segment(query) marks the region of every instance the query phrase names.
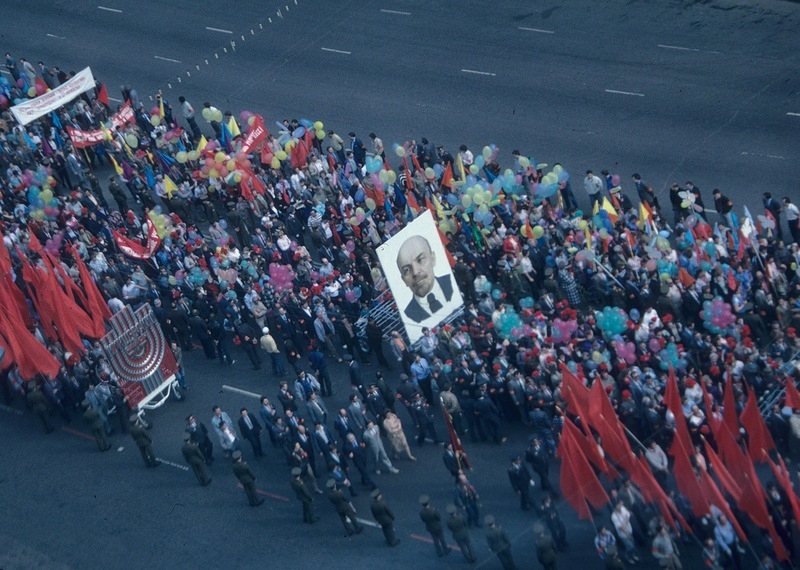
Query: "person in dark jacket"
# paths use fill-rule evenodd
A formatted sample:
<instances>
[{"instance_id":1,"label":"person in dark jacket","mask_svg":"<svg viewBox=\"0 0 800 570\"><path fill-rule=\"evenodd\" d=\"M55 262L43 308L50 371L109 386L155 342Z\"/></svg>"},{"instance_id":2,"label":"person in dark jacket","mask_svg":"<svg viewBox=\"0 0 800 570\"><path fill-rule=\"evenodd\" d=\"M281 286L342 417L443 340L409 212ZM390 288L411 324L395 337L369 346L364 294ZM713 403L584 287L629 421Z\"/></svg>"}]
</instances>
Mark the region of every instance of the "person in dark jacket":
<instances>
[{"instance_id":1,"label":"person in dark jacket","mask_svg":"<svg viewBox=\"0 0 800 570\"><path fill-rule=\"evenodd\" d=\"M377 523L381 525L382 531L387 543L390 547L396 546L401 541L395 537L394 520L394 515L392 511L384 501L381 491L375 488L371 494L373 501L371 505L371 512Z\"/></svg>"},{"instance_id":2,"label":"person in dark jacket","mask_svg":"<svg viewBox=\"0 0 800 570\"><path fill-rule=\"evenodd\" d=\"M448 514L447 525L451 532L453 537L461 551L466 561L473 564L476 560L472 546L466 519L458 510L458 509L453 503L445 507Z\"/></svg>"},{"instance_id":3,"label":"person in dark jacket","mask_svg":"<svg viewBox=\"0 0 800 570\"><path fill-rule=\"evenodd\" d=\"M511 459L511 465L508 469L508 476L513 490L520 498L521 510L526 511L530 510L531 504L530 492L533 482L529 472L523 463L520 454L514 454Z\"/></svg>"}]
</instances>

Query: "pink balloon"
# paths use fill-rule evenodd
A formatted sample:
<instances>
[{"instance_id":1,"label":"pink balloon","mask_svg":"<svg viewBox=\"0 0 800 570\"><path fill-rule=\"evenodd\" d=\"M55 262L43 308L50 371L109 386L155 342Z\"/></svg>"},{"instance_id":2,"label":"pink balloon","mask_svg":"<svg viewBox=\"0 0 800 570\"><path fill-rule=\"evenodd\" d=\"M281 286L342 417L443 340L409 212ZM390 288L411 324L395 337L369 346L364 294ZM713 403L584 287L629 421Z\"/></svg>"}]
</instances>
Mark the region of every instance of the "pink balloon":
<instances>
[{"instance_id":1,"label":"pink balloon","mask_svg":"<svg viewBox=\"0 0 800 570\"><path fill-rule=\"evenodd\" d=\"M648 344L649 349L653 352L657 352L661 350L660 344L657 338L651 338Z\"/></svg>"}]
</instances>

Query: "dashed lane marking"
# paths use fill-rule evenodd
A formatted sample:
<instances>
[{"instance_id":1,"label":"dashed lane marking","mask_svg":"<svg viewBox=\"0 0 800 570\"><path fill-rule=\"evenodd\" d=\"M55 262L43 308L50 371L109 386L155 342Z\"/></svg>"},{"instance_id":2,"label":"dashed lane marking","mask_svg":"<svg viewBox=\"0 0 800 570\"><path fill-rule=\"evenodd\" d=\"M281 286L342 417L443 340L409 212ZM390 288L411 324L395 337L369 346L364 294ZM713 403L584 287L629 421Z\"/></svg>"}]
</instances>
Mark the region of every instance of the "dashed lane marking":
<instances>
[{"instance_id":1,"label":"dashed lane marking","mask_svg":"<svg viewBox=\"0 0 800 570\"><path fill-rule=\"evenodd\" d=\"M518 27L519 30L548 34L555 34L555 31L542 29L526 27L521 27L522 26Z\"/></svg>"},{"instance_id":2,"label":"dashed lane marking","mask_svg":"<svg viewBox=\"0 0 800 570\"><path fill-rule=\"evenodd\" d=\"M496 74L494 73L475 70L465 69L460 70L465 73L475 74L479 75L490 76L496 76Z\"/></svg>"},{"instance_id":3,"label":"dashed lane marking","mask_svg":"<svg viewBox=\"0 0 800 570\"><path fill-rule=\"evenodd\" d=\"M123 11L119 9L112 8L98 5L97 8L100 10L116 13L122 13Z\"/></svg>"},{"instance_id":4,"label":"dashed lane marking","mask_svg":"<svg viewBox=\"0 0 800 570\"><path fill-rule=\"evenodd\" d=\"M229 30L221 29L213 27L207 27L204 29L211 31L222 33L231 34L233 34L233 32Z\"/></svg>"},{"instance_id":5,"label":"dashed lane marking","mask_svg":"<svg viewBox=\"0 0 800 570\"><path fill-rule=\"evenodd\" d=\"M615 90L607 89L606 88L605 92L614 94L618 94L631 96L635 96L644 97L644 94L635 92L631 92Z\"/></svg>"},{"instance_id":6,"label":"dashed lane marking","mask_svg":"<svg viewBox=\"0 0 800 570\"><path fill-rule=\"evenodd\" d=\"M175 59L159 56L155 55L154 58L159 60L176 63L181 63L180 61Z\"/></svg>"},{"instance_id":7,"label":"dashed lane marking","mask_svg":"<svg viewBox=\"0 0 800 570\"><path fill-rule=\"evenodd\" d=\"M260 489L256 489L256 493L262 495L281 501L285 502L289 502L290 499L287 497L268 492ZM236 488L243 489L243 484L238 483Z\"/></svg>"},{"instance_id":8,"label":"dashed lane marking","mask_svg":"<svg viewBox=\"0 0 800 570\"><path fill-rule=\"evenodd\" d=\"M245 390L235 387L226 385L222 385L221 390L231 392L260 399L260 394Z\"/></svg>"},{"instance_id":9,"label":"dashed lane marking","mask_svg":"<svg viewBox=\"0 0 800 570\"><path fill-rule=\"evenodd\" d=\"M409 16L412 14L409 12L399 11L384 9L379 10L383 13L398 15Z\"/></svg>"},{"instance_id":10,"label":"dashed lane marking","mask_svg":"<svg viewBox=\"0 0 800 570\"><path fill-rule=\"evenodd\" d=\"M351 55L350 51L339 50L331 48L322 47L321 50L324 51L335 53L343 54L347 55Z\"/></svg>"},{"instance_id":11,"label":"dashed lane marking","mask_svg":"<svg viewBox=\"0 0 800 570\"><path fill-rule=\"evenodd\" d=\"M165 459L158 457L155 458L163 464L185 471L187 471L190 469L187 466L175 463Z\"/></svg>"}]
</instances>

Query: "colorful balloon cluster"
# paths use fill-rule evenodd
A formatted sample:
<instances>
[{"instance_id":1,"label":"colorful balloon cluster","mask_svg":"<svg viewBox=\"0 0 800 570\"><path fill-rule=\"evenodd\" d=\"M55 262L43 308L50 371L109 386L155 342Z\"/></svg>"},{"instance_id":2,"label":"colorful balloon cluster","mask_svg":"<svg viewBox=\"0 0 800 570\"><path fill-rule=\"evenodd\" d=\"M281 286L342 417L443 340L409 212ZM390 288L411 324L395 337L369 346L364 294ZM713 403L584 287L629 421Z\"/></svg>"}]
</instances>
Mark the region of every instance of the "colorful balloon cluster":
<instances>
[{"instance_id":1,"label":"colorful balloon cluster","mask_svg":"<svg viewBox=\"0 0 800 570\"><path fill-rule=\"evenodd\" d=\"M505 339L520 339L523 335L523 324L519 315L510 307L506 307L505 310L496 323L495 326L500 336Z\"/></svg>"},{"instance_id":2,"label":"colorful balloon cluster","mask_svg":"<svg viewBox=\"0 0 800 570\"><path fill-rule=\"evenodd\" d=\"M634 342L625 342L621 340L616 340L614 343L614 348L618 357L624 360L628 364L634 364L636 361L636 352Z\"/></svg>"},{"instance_id":3,"label":"colorful balloon cluster","mask_svg":"<svg viewBox=\"0 0 800 570\"><path fill-rule=\"evenodd\" d=\"M148 212L148 216L155 227L158 235L162 240L166 237L170 235L174 228L172 220L169 216L161 213L161 207L157 205L154 209Z\"/></svg>"},{"instance_id":4,"label":"colorful balloon cluster","mask_svg":"<svg viewBox=\"0 0 800 570\"><path fill-rule=\"evenodd\" d=\"M610 337L623 333L627 328L627 315L625 311L618 307L613 307L607 306L601 311L596 312L596 318L597 326L605 336Z\"/></svg>"},{"instance_id":5,"label":"colorful balloon cluster","mask_svg":"<svg viewBox=\"0 0 800 570\"><path fill-rule=\"evenodd\" d=\"M688 364L687 360L680 355L677 345L674 343L669 343L659 354L661 370L669 370L670 366L676 370L684 370Z\"/></svg>"},{"instance_id":6,"label":"colorful balloon cluster","mask_svg":"<svg viewBox=\"0 0 800 570\"><path fill-rule=\"evenodd\" d=\"M704 302L701 314L704 327L711 332L717 334L731 325L735 322L736 318L732 313L730 304L726 303L719 297L715 297L713 301L708 301Z\"/></svg>"},{"instance_id":7,"label":"colorful balloon cluster","mask_svg":"<svg viewBox=\"0 0 800 570\"><path fill-rule=\"evenodd\" d=\"M568 343L573 333L577 331L578 327L577 323L574 321L565 321L557 318L553 321L551 337L555 343Z\"/></svg>"},{"instance_id":8,"label":"colorful balloon cluster","mask_svg":"<svg viewBox=\"0 0 800 570\"><path fill-rule=\"evenodd\" d=\"M271 263L269 267L270 282L271 284L277 292L281 293L292 289L295 277L295 273L291 270L291 266L287 265L283 265L276 263Z\"/></svg>"}]
</instances>

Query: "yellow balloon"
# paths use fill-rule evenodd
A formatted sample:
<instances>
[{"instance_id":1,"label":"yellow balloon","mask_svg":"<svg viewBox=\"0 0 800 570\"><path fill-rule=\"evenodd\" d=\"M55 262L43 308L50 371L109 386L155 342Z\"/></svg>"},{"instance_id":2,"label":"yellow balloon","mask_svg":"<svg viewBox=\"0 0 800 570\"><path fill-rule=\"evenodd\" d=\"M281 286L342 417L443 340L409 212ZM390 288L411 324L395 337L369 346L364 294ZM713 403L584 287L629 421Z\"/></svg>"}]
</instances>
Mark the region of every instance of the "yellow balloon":
<instances>
[{"instance_id":1,"label":"yellow balloon","mask_svg":"<svg viewBox=\"0 0 800 570\"><path fill-rule=\"evenodd\" d=\"M220 151L216 153L214 158L215 162L221 164L226 159L226 155L224 152Z\"/></svg>"},{"instance_id":2,"label":"yellow balloon","mask_svg":"<svg viewBox=\"0 0 800 570\"><path fill-rule=\"evenodd\" d=\"M209 177L212 178L218 178L219 176L219 171L215 168L211 168L209 171Z\"/></svg>"},{"instance_id":3,"label":"yellow balloon","mask_svg":"<svg viewBox=\"0 0 800 570\"><path fill-rule=\"evenodd\" d=\"M585 231L588 227L588 222L585 220L581 220L578 225L579 229L580 229Z\"/></svg>"},{"instance_id":4,"label":"yellow balloon","mask_svg":"<svg viewBox=\"0 0 800 570\"><path fill-rule=\"evenodd\" d=\"M483 200L484 204L489 204L492 200L492 192L488 190L485 190L483 196Z\"/></svg>"},{"instance_id":5,"label":"yellow balloon","mask_svg":"<svg viewBox=\"0 0 800 570\"><path fill-rule=\"evenodd\" d=\"M485 214L489 212L489 208L487 204L486 205L485 203L480 205L479 210L481 213Z\"/></svg>"},{"instance_id":6,"label":"yellow balloon","mask_svg":"<svg viewBox=\"0 0 800 570\"><path fill-rule=\"evenodd\" d=\"M284 149L286 153L290 152L294 146L294 141L295 140L291 139L284 144Z\"/></svg>"},{"instance_id":7,"label":"yellow balloon","mask_svg":"<svg viewBox=\"0 0 800 570\"><path fill-rule=\"evenodd\" d=\"M473 201L471 196L467 194L466 194L462 196L461 200L462 204L465 208L469 208L472 204Z\"/></svg>"},{"instance_id":8,"label":"yellow balloon","mask_svg":"<svg viewBox=\"0 0 800 570\"><path fill-rule=\"evenodd\" d=\"M280 161L284 161L287 157L287 153L283 150L279 150L279 151L275 153L275 157Z\"/></svg>"},{"instance_id":9,"label":"yellow balloon","mask_svg":"<svg viewBox=\"0 0 800 570\"><path fill-rule=\"evenodd\" d=\"M242 177L241 173L237 172L234 175L234 180L237 184L238 183L241 181Z\"/></svg>"},{"instance_id":10,"label":"yellow balloon","mask_svg":"<svg viewBox=\"0 0 800 570\"><path fill-rule=\"evenodd\" d=\"M371 198L367 198L365 201L365 204L368 210L375 210L376 208L376 204L375 200Z\"/></svg>"},{"instance_id":11,"label":"yellow balloon","mask_svg":"<svg viewBox=\"0 0 800 570\"><path fill-rule=\"evenodd\" d=\"M401 146L397 146L395 150L397 156L401 158L405 157L406 153L405 148Z\"/></svg>"},{"instance_id":12,"label":"yellow balloon","mask_svg":"<svg viewBox=\"0 0 800 570\"><path fill-rule=\"evenodd\" d=\"M187 153L187 155L189 160L194 161L198 159L199 157L199 152L196 150L192 150Z\"/></svg>"},{"instance_id":13,"label":"yellow balloon","mask_svg":"<svg viewBox=\"0 0 800 570\"><path fill-rule=\"evenodd\" d=\"M379 171L378 176L380 181L384 183L387 183L388 179L388 172L383 169Z\"/></svg>"},{"instance_id":14,"label":"yellow balloon","mask_svg":"<svg viewBox=\"0 0 800 570\"><path fill-rule=\"evenodd\" d=\"M280 166L280 161L278 157L277 156L273 156L271 163L271 167L275 169L278 169Z\"/></svg>"},{"instance_id":15,"label":"yellow balloon","mask_svg":"<svg viewBox=\"0 0 800 570\"><path fill-rule=\"evenodd\" d=\"M536 225L538 226L534 226L533 231L532 229L533 236L537 239L541 238L544 234L544 229L540 226Z\"/></svg>"},{"instance_id":16,"label":"yellow balloon","mask_svg":"<svg viewBox=\"0 0 800 570\"><path fill-rule=\"evenodd\" d=\"M552 172L557 176L559 175L563 172L563 168L560 164L556 164L553 168Z\"/></svg>"},{"instance_id":17,"label":"yellow balloon","mask_svg":"<svg viewBox=\"0 0 800 570\"><path fill-rule=\"evenodd\" d=\"M319 121L315 121L313 125L315 130L318 131L322 130L324 129L324 125L323 122Z\"/></svg>"},{"instance_id":18,"label":"yellow balloon","mask_svg":"<svg viewBox=\"0 0 800 570\"><path fill-rule=\"evenodd\" d=\"M471 174L475 175L478 173L479 169L477 165L473 164L472 163L469 167L469 170Z\"/></svg>"},{"instance_id":19,"label":"yellow balloon","mask_svg":"<svg viewBox=\"0 0 800 570\"><path fill-rule=\"evenodd\" d=\"M387 183L390 184L394 184L397 178L397 176L395 172L391 170L387 172Z\"/></svg>"},{"instance_id":20,"label":"yellow balloon","mask_svg":"<svg viewBox=\"0 0 800 570\"><path fill-rule=\"evenodd\" d=\"M251 126L253 125L256 119L256 116L254 115L250 117L247 120L248 125Z\"/></svg>"},{"instance_id":21,"label":"yellow balloon","mask_svg":"<svg viewBox=\"0 0 800 570\"><path fill-rule=\"evenodd\" d=\"M424 171L426 178L431 179L435 178L436 177L435 172L433 168L427 167Z\"/></svg>"},{"instance_id":22,"label":"yellow balloon","mask_svg":"<svg viewBox=\"0 0 800 570\"><path fill-rule=\"evenodd\" d=\"M39 195L39 196L43 202L48 203L53 199L53 195L52 190L48 189L44 189L46 190L41 191Z\"/></svg>"},{"instance_id":23,"label":"yellow balloon","mask_svg":"<svg viewBox=\"0 0 800 570\"><path fill-rule=\"evenodd\" d=\"M478 192L473 195L472 200L475 204L480 205L482 205L484 200L483 194L482 192Z\"/></svg>"},{"instance_id":24,"label":"yellow balloon","mask_svg":"<svg viewBox=\"0 0 800 570\"><path fill-rule=\"evenodd\" d=\"M322 140L325 138L326 134L324 130L321 129L317 129L315 134L316 134L317 139Z\"/></svg>"},{"instance_id":25,"label":"yellow balloon","mask_svg":"<svg viewBox=\"0 0 800 570\"><path fill-rule=\"evenodd\" d=\"M161 122L161 117L158 115L155 115L151 116L150 121L152 126L158 126Z\"/></svg>"},{"instance_id":26,"label":"yellow balloon","mask_svg":"<svg viewBox=\"0 0 800 570\"><path fill-rule=\"evenodd\" d=\"M488 146L484 146L482 152L482 156L483 156L485 160L489 160L491 158L492 152L491 148Z\"/></svg>"},{"instance_id":27,"label":"yellow balloon","mask_svg":"<svg viewBox=\"0 0 800 570\"><path fill-rule=\"evenodd\" d=\"M177 161L178 162L182 164L185 163L188 159L188 153L184 151L180 151L176 153L175 157Z\"/></svg>"},{"instance_id":28,"label":"yellow balloon","mask_svg":"<svg viewBox=\"0 0 800 570\"><path fill-rule=\"evenodd\" d=\"M520 156L519 160L519 164L521 168L526 169L530 166L530 162L529 158L522 156Z\"/></svg>"},{"instance_id":29,"label":"yellow balloon","mask_svg":"<svg viewBox=\"0 0 800 570\"><path fill-rule=\"evenodd\" d=\"M236 169L236 163L235 159L229 159L226 164L226 168L230 171L232 171Z\"/></svg>"}]
</instances>

